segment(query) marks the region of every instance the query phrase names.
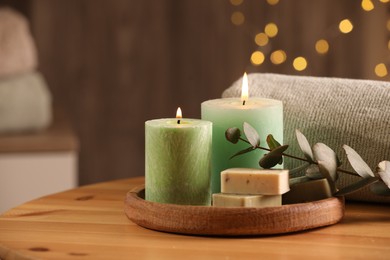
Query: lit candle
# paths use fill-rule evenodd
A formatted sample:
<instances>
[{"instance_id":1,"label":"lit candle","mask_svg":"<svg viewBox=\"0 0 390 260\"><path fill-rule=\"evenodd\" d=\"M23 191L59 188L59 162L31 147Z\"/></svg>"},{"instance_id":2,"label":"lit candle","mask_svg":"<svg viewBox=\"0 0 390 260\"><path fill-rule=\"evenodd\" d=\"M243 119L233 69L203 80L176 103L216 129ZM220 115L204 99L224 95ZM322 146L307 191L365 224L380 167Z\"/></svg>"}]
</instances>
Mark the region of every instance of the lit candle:
<instances>
[{"instance_id":1,"label":"lit candle","mask_svg":"<svg viewBox=\"0 0 390 260\"><path fill-rule=\"evenodd\" d=\"M253 152L242 155L229 159L235 153L248 147L249 145L243 142L233 144L227 141L225 137L225 131L231 127L238 127L243 134L242 127L243 123L246 122L253 126L260 135L260 141L262 145L266 146L266 136L271 133L278 142L283 143L283 105L281 101L271 99L259 98L249 98L248 87L248 81L244 73L241 98L228 98L211 100L203 102L201 106L202 119L211 121L213 123L212 166L212 193L220 193L220 172L229 168L259 168L258 160L266 153L258 148Z\"/></svg>"},{"instance_id":2,"label":"lit candle","mask_svg":"<svg viewBox=\"0 0 390 260\"><path fill-rule=\"evenodd\" d=\"M211 200L210 183L211 168L210 164L211 160L212 122L195 119L183 119L181 113L181 109L178 108L176 118L166 119L158 119L146 121L145 126L145 199L151 201L161 203L165 203L189 205L210 205Z\"/></svg>"}]
</instances>

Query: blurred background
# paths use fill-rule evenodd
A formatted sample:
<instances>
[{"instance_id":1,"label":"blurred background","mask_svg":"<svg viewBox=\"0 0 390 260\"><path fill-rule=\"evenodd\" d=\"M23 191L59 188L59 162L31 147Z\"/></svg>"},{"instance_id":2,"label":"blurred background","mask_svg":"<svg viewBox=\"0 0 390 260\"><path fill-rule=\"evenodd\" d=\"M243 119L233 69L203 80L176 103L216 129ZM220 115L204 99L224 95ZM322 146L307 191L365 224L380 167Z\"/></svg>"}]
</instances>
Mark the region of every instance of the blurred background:
<instances>
[{"instance_id":1,"label":"blurred background","mask_svg":"<svg viewBox=\"0 0 390 260\"><path fill-rule=\"evenodd\" d=\"M200 118L200 102L220 97L223 90L240 77L244 71L316 76L382 80L388 80L390 15L388 0L236 0L141 0L117 0L113 1L93 0L34 0L6 1L0 0L1 7L9 6L26 17L37 49L38 57L38 69L45 79L51 93L54 108L59 107L65 112L73 131L78 157L76 168L78 185L82 185L113 179L144 175L144 122L150 119L175 116L176 107L181 106L185 117Z\"/></svg>"}]
</instances>

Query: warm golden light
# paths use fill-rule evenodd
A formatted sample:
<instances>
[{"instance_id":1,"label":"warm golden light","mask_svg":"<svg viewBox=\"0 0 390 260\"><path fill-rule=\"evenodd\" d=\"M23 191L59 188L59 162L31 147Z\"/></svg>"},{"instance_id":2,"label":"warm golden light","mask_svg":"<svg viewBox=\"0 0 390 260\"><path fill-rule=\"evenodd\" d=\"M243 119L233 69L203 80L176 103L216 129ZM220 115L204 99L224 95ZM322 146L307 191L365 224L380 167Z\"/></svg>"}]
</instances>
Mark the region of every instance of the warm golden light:
<instances>
[{"instance_id":1,"label":"warm golden light","mask_svg":"<svg viewBox=\"0 0 390 260\"><path fill-rule=\"evenodd\" d=\"M371 0L362 0L361 2L361 6L364 11L370 11L374 9L374 5Z\"/></svg>"},{"instance_id":2,"label":"warm golden light","mask_svg":"<svg viewBox=\"0 0 390 260\"><path fill-rule=\"evenodd\" d=\"M375 74L379 77L384 77L388 75L388 73L386 65L384 63L380 63L375 66Z\"/></svg>"},{"instance_id":3,"label":"warm golden light","mask_svg":"<svg viewBox=\"0 0 390 260\"><path fill-rule=\"evenodd\" d=\"M278 65L284 62L285 62L287 57L285 52L282 50L278 50L273 52L272 51L270 58L271 62L276 65Z\"/></svg>"},{"instance_id":4,"label":"warm golden light","mask_svg":"<svg viewBox=\"0 0 390 260\"><path fill-rule=\"evenodd\" d=\"M182 112L180 107L178 107L176 114L176 118L180 119L181 117L182 119Z\"/></svg>"},{"instance_id":5,"label":"warm golden light","mask_svg":"<svg viewBox=\"0 0 390 260\"><path fill-rule=\"evenodd\" d=\"M339 24L339 29L341 32L346 34L347 33L351 32L353 29L353 25L349 19L346 19L342 20Z\"/></svg>"},{"instance_id":6,"label":"warm golden light","mask_svg":"<svg viewBox=\"0 0 390 260\"><path fill-rule=\"evenodd\" d=\"M262 64L264 62L265 58L264 54L260 51L256 51L252 53L251 58L251 63L256 66L258 66Z\"/></svg>"},{"instance_id":7,"label":"warm golden light","mask_svg":"<svg viewBox=\"0 0 390 260\"><path fill-rule=\"evenodd\" d=\"M305 58L303 57L298 57L294 59L293 64L294 69L298 71L302 71L306 69L307 65L307 62Z\"/></svg>"},{"instance_id":8,"label":"warm golden light","mask_svg":"<svg viewBox=\"0 0 390 260\"><path fill-rule=\"evenodd\" d=\"M268 44L269 40L268 36L264 33L258 33L257 35L256 33L255 39L255 43L259 46L264 46Z\"/></svg>"},{"instance_id":9,"label":"warm golden light","mask_svg":"<svg viewBox=\"0 0 390 260\"><path fill-rule=\"evenodd\" d=\"M267 0L267 3L270 5L275 5L279 3L279 0Z\"/></svg>"},{"instance_id":10,"label":"warm golden light","mask_svg":"<svg viewBox=\"0 0 390 260\"><path fill-rule=\"evenodd\" d=\"M242 25L244 23L245 19L245 17L243 13L238 11L234 12L231 16L231 22L235 25Z\"/></svg>"},{"instance_id":11,"label":"warm golden light","mask_svg":"<svg viewBox=\"0 0 390 260\"><path fill-rule=\"evenodd\" d=\"M329 49L329 45L327 41L323 39L321 39L317 41L315 45L315 50L316 48L317 53L321 54L325 54L327 53Z\"/></svg>"},{"instance_id":12,"label":"warm golden light","mask_svg":"<svg viewBox=\"0 0 390 260\"><path fill-rule=\"evenodd\" d=\"M246 72L245 71L242 82L242 87L241 100L243 103L244 106L245 104L245 103L248 99L249 98L248 87L248 80Z\"/></svg>"},{"instance_id":13,"label":"warm golden light","mask_svg":"<svg viewBox=\"0 0 390 260\"><path fill-rule=\"evenodd\" d=\"M238 6L242 4L243 2L243 0L230 0L230 3L235 6Z\"/></svg>"},{"instance_id":14,"label":"warm golden light","mask_svg":"<svg viewBox=\"0 0 390 260\"><path fill-rule=\"evenodd\" d=\"M276 24L272 23L268 23L265 27L265 29L264 30L266 35L271 38L275 37L278 33L278 28Z\"/></svg>"},{"instance_id":15,"label":"warm golden light","mask_svg":"<svg viewBox=\"0 0 390 260\"><path fill-rule=\"evenodd\" d=\"M387 46L390 51L390 41L389 39Z\"/></svg>"},{"instance_id":16,"label":"warm golden light","mask_svg":"<svg viewBox=\"0 0 390 260\"><path fill-rule=\"evenodd\" d=\"M380 2L384 3L388 3L390 0L380 0Z\"/></svg>"}]
</instances>

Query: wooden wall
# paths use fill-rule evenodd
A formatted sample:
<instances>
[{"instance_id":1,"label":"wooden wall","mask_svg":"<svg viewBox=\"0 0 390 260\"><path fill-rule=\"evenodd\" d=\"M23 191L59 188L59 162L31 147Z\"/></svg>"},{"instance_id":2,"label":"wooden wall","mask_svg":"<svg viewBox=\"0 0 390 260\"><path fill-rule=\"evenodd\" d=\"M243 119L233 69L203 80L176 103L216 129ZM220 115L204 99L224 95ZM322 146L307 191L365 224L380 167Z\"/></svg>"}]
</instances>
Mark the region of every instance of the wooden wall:
<instances>
[{"instance_id":1,"label":"wooden wall","mask_svg":"<svg viewBox=\"0 0 390 260\"><path fill-rule=\"evenodd\" d=\"M272 72L290 74L360 78L374 78L373 65L388 56L386 23L387 19L387 8L377 8L368 13L361 10L359 0L324 0L314 1L306 0L282 1L276 6L269 6L265 0L245 0L240 6L234 6L227 0L200 1L192 0L117 0L113 1L95 0L25 0L21 1L0 1L0 3L11 5L23 12L31 20L31 27L39 50L40 68L48 81L56 103L64 107L70 116L80 140L80 183L84 184L117 178L144 175L144 122L150 118L173 117L177 107L181 105L185 117L199 118L200 114L200 103L205 100L219 97L223 90L246 71ZM287 63L276 66L267 61L259 67L252 66L249 60L250 55L257 48L253 40L255 34L263 30L265 24L272 21L279 25L279 33L267 50L279 48L285 49L288 55ZM331 41L331 52L323 57L316 54L313 47L316 40L324 37ZM336 32L338 22L347 17L356 22L355 30L346 36ZM291 62L294 55L305 55L309 61L309 68L301 73L292 69ZM245 23L239 26L233 25L229 19L234 11L241 11L245 16Z\"/></svg>"}]
</instances>

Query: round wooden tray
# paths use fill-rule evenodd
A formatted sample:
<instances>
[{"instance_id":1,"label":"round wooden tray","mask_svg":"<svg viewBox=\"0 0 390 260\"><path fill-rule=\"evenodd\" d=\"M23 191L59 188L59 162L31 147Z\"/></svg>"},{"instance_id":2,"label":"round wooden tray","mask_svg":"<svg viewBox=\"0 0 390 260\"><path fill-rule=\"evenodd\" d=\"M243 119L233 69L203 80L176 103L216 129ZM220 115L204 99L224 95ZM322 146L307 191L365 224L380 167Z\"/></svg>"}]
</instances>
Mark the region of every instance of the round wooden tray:
<instances>
[{"instance_id":1,"label":"round wooden tray","mask_svg":"<svg viewBox=\"0 0 390 260\"><path fill-rule=\"evenodd\" d=\"M161 231L186 234L199 235L219 235L228 236L259 235L280 234L311 229L331 225L340 221L344 214L344 197L334 197L327 199L306 203L286 205L276 207L254 208L230 208L206 206L188 206L169 204L161 204L144 200L144 186L140 186L128 192L125 201L125 212L129 219L141 226L150 229Z\"/></svg>"}]
</instances>

